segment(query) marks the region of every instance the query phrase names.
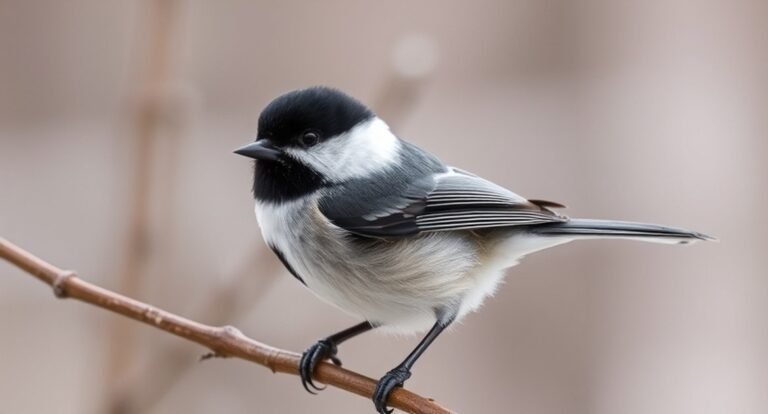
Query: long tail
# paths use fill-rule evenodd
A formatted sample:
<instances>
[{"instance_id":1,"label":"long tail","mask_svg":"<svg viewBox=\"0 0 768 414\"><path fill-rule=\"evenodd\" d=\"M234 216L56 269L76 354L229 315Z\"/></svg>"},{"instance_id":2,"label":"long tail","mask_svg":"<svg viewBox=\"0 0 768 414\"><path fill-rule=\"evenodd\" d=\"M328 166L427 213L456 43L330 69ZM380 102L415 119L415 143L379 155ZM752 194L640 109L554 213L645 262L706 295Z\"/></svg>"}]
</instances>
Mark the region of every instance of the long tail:
<instances>
[{"instance_id":1,"label":"long tail","mask_svg":"<svg viewBox=\"0 0 768 414\"><path fill-rule=\"evenodd\" d=\"M701 240L708 241L713 241L718 239L704 234L684 229L651 224L609 220L579 219L572 219L566 222L530 226L531 233L550 236L570 236L574 238L622 238L653 242L673 244L685 244Z\"/></svg>"}]
</instances>

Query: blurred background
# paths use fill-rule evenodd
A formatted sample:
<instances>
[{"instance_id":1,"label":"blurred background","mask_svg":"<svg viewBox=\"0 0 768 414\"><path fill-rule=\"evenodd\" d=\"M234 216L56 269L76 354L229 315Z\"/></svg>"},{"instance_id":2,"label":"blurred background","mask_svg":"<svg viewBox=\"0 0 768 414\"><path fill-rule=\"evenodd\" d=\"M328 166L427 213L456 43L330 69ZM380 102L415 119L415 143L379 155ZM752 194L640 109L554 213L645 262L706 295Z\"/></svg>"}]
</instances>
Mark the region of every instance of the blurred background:
<instances>
[{"instance_id":1,"label":"blurred background","mask_svg":"<svg viewBox=\"0 0 768 414\"><path fill-rule=\"evenodd\" d=\"M64 268L76 269L85 279L206 323L238 325L248 336L298 352L319 338L358 322L316 299L283 270L263 245L252 210L251 164L231 151L254 138L258 113L276 94L316 84L336 86L368 103L402 136L454 164L502 184L525 196L564 202L570 216L627 219L688 227L718 236L722 242L683 247L604 241L577 243L534 255L512 270L496 296L437 341L417 365L408 387L462 413L768 413L768 103L768 3L760 0L711 1L667 0L605 2L553 0L263 2L183 0L106 1L0 0L0 235ZM55 300L48 288L4 262L0 267L0 413L328 413L373 412L370 401L332 388L315 397L302 390L299 379L238 360L196 361L205 349L79 303ZM345 343L339 352L346 366L376 379L404 358L419 339L370 334Z\"/></svg>"}]
</instances>

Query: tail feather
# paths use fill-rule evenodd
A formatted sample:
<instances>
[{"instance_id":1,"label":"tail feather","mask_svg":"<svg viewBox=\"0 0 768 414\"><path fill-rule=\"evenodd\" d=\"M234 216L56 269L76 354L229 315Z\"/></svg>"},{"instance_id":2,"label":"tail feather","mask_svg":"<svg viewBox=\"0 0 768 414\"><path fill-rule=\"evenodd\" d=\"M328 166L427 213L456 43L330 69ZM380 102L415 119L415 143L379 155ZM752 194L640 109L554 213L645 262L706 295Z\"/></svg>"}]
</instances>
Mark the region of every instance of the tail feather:
<instances>
[{"instance_id":1,"label":"tail feather","mask_svg":"<svg viewBox=\"0 0 768 414\"><path fill-rule=\"evenodd\" d=\"M623 238L662 243L685 244L700 240L713 241L717 239L705 234L684 229L651 224L609 220L579 219L572 219L566 222L543 224L529 227L532 233L550 236L570 236L574 238Z\"/></svg>"}]
</instances>

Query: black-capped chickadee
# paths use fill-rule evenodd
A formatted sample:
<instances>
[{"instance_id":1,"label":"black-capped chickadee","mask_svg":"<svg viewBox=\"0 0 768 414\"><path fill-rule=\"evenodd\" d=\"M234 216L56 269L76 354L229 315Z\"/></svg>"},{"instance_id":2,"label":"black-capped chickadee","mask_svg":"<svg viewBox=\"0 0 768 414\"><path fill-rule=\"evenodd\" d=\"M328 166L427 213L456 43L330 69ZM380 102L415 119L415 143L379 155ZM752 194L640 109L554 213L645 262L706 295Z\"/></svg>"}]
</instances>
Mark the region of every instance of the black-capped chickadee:
<instances>
[{"instance_id":1,"label":"black-capped chickadee","mask_svg":"<svg viewBox=\"0 0 768 414\"><path fill-rule=\"evenodd\" d=\"M429 331L415 349L398 365L379 380L373 398L377 412L387 413L386 401L389 393L408 379L415 361L447 326L477 308L495 290L506 269L530 253L578 239L621 238L666 243L682 243L713 239L707 235L679 228L609 220L568 219L552 210L563 206L555 202L527 199L474 174L446 165L430 153L400 139L365 105L337 90L320 86L291 92L274 99L260 114L256 141L234 152L256 159L253 190L256 202L255 211L265 240L291 274L322 299L365 321L318 341L303 353L300 368L301 382L308 391L318 390L311 377L319 361L330 359L338 365L337 346L348 339L374 328L404 332Z\"/></svg>"}]
</instances>

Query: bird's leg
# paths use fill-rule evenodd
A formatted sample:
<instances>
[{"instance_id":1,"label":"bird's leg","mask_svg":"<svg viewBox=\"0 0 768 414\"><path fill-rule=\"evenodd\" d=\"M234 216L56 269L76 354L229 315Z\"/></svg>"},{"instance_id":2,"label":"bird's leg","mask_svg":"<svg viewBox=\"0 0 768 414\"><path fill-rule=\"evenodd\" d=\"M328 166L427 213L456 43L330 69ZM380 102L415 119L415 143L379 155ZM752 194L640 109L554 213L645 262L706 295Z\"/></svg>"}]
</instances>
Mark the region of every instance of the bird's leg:
<instances>
[{"instance_id":1,"label":"bird's leg","mask_svg":"<svg viewBox=\"0 0 768 414\"><path fill-rule=\"evenodd\" d=\"M431 329L416 347L406 358L403 362L383 376L378 382L372 397L377 412L381 414L390 414L393 410L388 410L386 404L387 399L391 391L395 388L403 385L406 380L411 377L411 369L416 361L445 328L451 324L455 318L455 313L438 312L438 319Z\"/></svg>"},{"instance_id":2,"label":"bird's leg","mask_svg":"<svg viewBox=\"0 0 768 414\"><path fill-rule=\"evenodd\" d=\"M334 334L318 341L307 349L302 355L299 367L299 372L303 386L309 393L316 394L314 390L319 391L325 388L316 386L313 382L312 376L315 368L318 363L329 358L336 365L341 366L341 361L336 357L337 351L337 345L353 337L373 329L376 326L366 321Z\"/></svg>"}]
</instances>

